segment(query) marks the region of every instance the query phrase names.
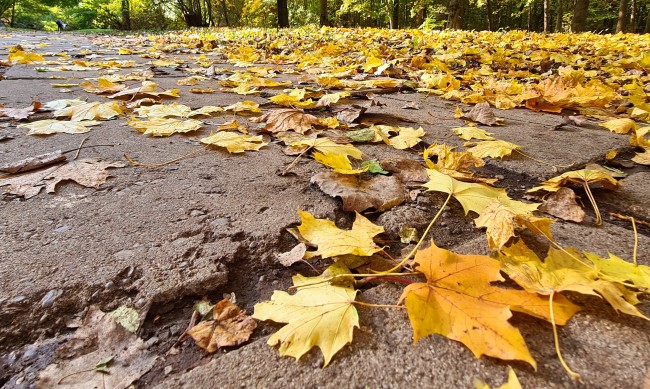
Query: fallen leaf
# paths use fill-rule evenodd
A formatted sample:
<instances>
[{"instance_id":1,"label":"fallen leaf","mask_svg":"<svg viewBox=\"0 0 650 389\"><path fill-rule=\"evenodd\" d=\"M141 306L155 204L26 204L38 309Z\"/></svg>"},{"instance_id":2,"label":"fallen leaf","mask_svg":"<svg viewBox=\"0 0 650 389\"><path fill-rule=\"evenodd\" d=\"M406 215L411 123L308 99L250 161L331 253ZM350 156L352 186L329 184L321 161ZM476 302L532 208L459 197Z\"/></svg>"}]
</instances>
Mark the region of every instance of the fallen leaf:
<instances>
[{"instance_id":1,"label":"fallen leaf","mask_svg":"<svg viewBox=\"0 0 650 389\"><path fill-rule=\"evenodd\" d=\"M216 106L204 106L200 108L192 111L191 111L189 115L190 117L197 116L210 116L216 113L221 113L225 111L226 110L222 107Z\"/></svg>"},{"instance_id":2,"label":"fallen leaf","mask_svg":"<svg viewBox=\"0 0 650 389\"><path fill-rule=\"evenodd\" d=\"M470 149L468 151L478 158L484 158L488 157L495 158L502 158L510 155L515 150L521 149L521 147L513 143L501 140L494 140L492 141L484 141L478 142L471 144L467 143L464 145Z\"/></svg>"},{"instance_id":3,"label":"fallen leaf","mask_svg":"<svg viewBox=\"0 0 650 389\"><path fill-rule=\"evenodd\" d=\"M9 49L8 60L12 62L16 62L20 64L29 64L35 62L41 62L45 60L41 55L34 52L25 51L19 46L14 46Z\"/></svg>"},{"instance_id":4,"label":"fallen leaf","mask_svg":"<svg viewBox=\"0 0 650 389\"><path fill-rule=\"evenodd\" d=\"M54 193L58 184L63 181L70 180L87 187L99 188L108 178L114 176L109 172L105 170L109 168L117 168L127 166L122 162L105 162L95 159L81 159L83 160L72 161L60 166L53 166L44 170L34 171L7 178L0 179L0 187L5 187L3 192L23 197L27 199L36 195L45 187L47 193Z\"/></svg>"},{"instance_id":5,"label":"fallen leaf","mask_svg":"<svg viewBox=\"0 0 650 389\"><path fill-rule=\"evenodd\" d=\"M580 186L587 184L600 184L604 189L614 190L618 189L620 185L619 182L608 173L601 170L590 170L585 169L566 172L543 182L541 186L535 187L528 190L529 193L534 192L541 191L556 192L561 188L570 184L576 184Z\"/></svg>"},{"instance_id":6,"label":"fallen leaf","mask_svg":"<svg viewBox=\"0 0 650 389\"><path fill-rule=\"evenodd\" d=\"M319 347L324 357L324 366L328 365L333 357L339 350L352 341L354 327L359 327L359 318L354 303L357 291L351 286L332 285L326 282L324 277L304 277L296 274L292 279L298 291L292 295L282 291L274 291L271 300L256 304L253 317L259 320L269 320L287 324L269 338L268 344L272 346L280 344L280 355L293 357L298 359L314 347Z\"/></svg>"},{"instance_id":7,"label":"fallen leaf","mask_svg":"<svg viewBox=\"0 0 650 389\"><path fill-rule=\"evenodd\" d=\"M305 254L307 250L307 246L303 243L300 243L289 251L284 253L277 254L276 257L277 259L283 266L288 267L292 266L294 263L302 261Z\"/></svg>"},{"instance_id":8,"label":"fallen leaf","mask_svg":"<svg viewBox=\"0 0 650 389\"><path fill-rule=\"evenodd\" d=\"M508 381L504 383L504 384L500 386L494 389L523 389L514 370L510 366L509 368ZM489 385L482 381L477 379L474 382L475 389L491 389Z\"/></svg>"},{"instance_id":9,"label":"fallen leaf","mask_svg":"<svg viewBox=\"0 0 650 389\"><path fill-rule=\"evenodd\" d=\"M521 229L532 226L531 230L535 233L540 232L550 238L550 226L551 220L544 218L536 218L530 212L524 213L518 213L507 206L501 203L498 199L494 199L481 213L478 218L474 219L477 228L481 228L485 227L488 240L488 246L492 249L499 249L505 245L510 239L516 236L516 229Z\"/></svg>"},{"instance_id":10,"label":"fallen leaf","mask_svg":"<svg viewBox=\"0 0 650 389\"><path fill-rule=\"evenodd\" d=\"M78 134L90 132L90 126L96 126L102 123L92 120L74 121L63 121L51 119L47 119L19 125L17 128L27 128L30 130L27 135L47 135L59 133Z\"/></svg>"},{"instance_id":11,"label":"fallen leaf","mask_svg":"<svg viewBox=\"0 0 650 389\"><path fill-rule=\"evenodd\" d=\"M344 155L360 160L362 157L362 151L349 144L339 144L327 138L317 138L315 139L302 139L291 143L291 146L304 146L311 147L325 154L332 153Z\"/></svg>"},{"instance_id":12,"label":"fallen leaf","mask_svg":"<svg viewBox=\"0 0 650 389\"><path fill-rule=\"evenodd\" d=\"M634 305L638 304L637 294L627 289L619 283L603 279L596 268L587 266L588 261L576 250L571 248L559 250L551 246L546 257L543 261L520 240L514 244L501 250L498 258L503 264L503 271L514 281L528 291L545 295L549 295L553 292L571 291L587 295L602 297L617 311L642 318L646 318Z\"/></svg>"},{"instance_id":13,"label":"fallen leaf","mask_svg":"<svg viewBox=\"0 0 650 389\"><path fill-rule=\"evenodd\" d=\"M179 97L179 89L164 90L164 91L159 90L157 84L153 82L149 81L143 81L140 87L131 88L122 90L112 95L108 96L110 98L124 98L133 99L145 97L154 98L158 99L161 98L170 97L174 98Z\"/></svg>"},{"instance_id":14,"label":"fallen leaf","mask_svg":"<svg viewBox=\"0 0 650 389\"><path fill-rule=\"evenodd\" d=\"M4 108L0 107L0 117L8 117L14 120L21 120L29 118L33 114L37 112L41 109L41 103L34 101L31 106L24 108Z\"/></svg>"},{"instance_id":15,"label":"fallen leaf","mask_svg":"<svg viewBox=\"0 0 650 389\"><path fill-rule=\"evenodd\" d=\"M106 120L114 118L123 114L124 112L121 105L115 102L99 103L101 102L90 102L81 104L68 106L68 107L57 110L52 114L56 117L69 117L71 121L98 120Z\"/></svg>"},{"instance_id":16,"label":"fallen leaf","mask_svg":"<svg viewBox=\"0 0 650 389\"><path fill-rule=\"evenodd\" d=\"M409 127L398 127L399 131L397 136L391 137L389 140L389 144L395 148L400 150L405 149L413 147L419 143L424 135L426 135L425 131L421 127L416 129Z\"/></svg>"},{"instance_id":17,"label":"fallen leaf","mask_svg":"<svg viewBox=\"0 0 650 389\"><path fill-rule=\"evenodd\" d=\"M241 102L238 102L234 104L228 106L224 108L225 111L229 111L240 114L245 113L252 114L262 112L259 108L259 104L252 101L245 101Z\"/></svg>"},{"instance_id":18,"label":"fallen leaf","mask_svg":"<svg viewBox=\"0 0 650 389\"><path fill-rule=\"evenodd\" d=\"M121 306L116 309L108 313L107 314L131 333L135 333L138 329L140 324L140 317L138 311L132 308L125 306Z\"/></svg>"},{"instance_id":19,"label":"fallen leaf","mask_svg":"<svg viewBox=\"0 0 650 389\"><path fill-rule=\"evenodd\" d=\"M601 124L601 126L606 128L615 133L620 134L627 134L635 131L639 128L634 120L625 118L615 119L607 121Z\"/></svg>"},{"instance_id":20,"label":"fallen leaf","mask_svg":"<svg viewBox=\"0 0 650 389\"><path fill-rule=\"evenodd\" d=\"M333 104L338 103L342 99L344 99L350 96L350 92L338 92L334 93L326 94L319 98L315 105L315 108L329 107Z\"/></svg>"},{"instance_id":21,"label":"fallen leaf","mask_svg":"<svg viewBox=\"0 0 650 389\"><path fill-rule=\"evenodd\" d=\"M485 185L477 183L468 183L457 180L449 176L432 169L426 169L430 179L424 186L429 190L444 192L453 195L459 202L462 206L466 214L470 211L474 211L480 215L495 199L515 213L518 214L528 214L536 210L539 204L528 204L511 199L507 195L506 191L501 188L495 188Z\"/></svg>"},{"instance_id":22,"label":"fallen leaf","mask_svg":"<svg viewBox=\"0 0 650 389\"><path fill-rule=\"evenodd\" d=\"M565 187L561 187L558 191L553 193L544 199L544 203L539 208L540 211L557 217L564 220L574 221L574 222L579 223L583 221L586 215L586 214L582 208L577 202L575 193L572 189Z\"/></svg>"},{"instance_id":23,"label":"fallen leaf","mask_svg":"<svg viewBox=\"0 0 650 389\"><path fill-rule=\"evenodd\" d=\"M415 344L423 337L433 334L438 334L463 343L478 357L485 355L507 360L522 360L536 367L536 362L530 354L519 331L507 321L512 315L511 311L520 311L550 320L550 307L548 302L535 294L519 290L499 288L492 283L505 280L500 273L501 267L499 261L480 255L460 255L437 247L432 240L430 248L418 251L415 256L416 270L424 274L428 282L424 283L419 282L410 284L405 288L401 298L405 303L414 334ZM566 322L579 308L567 301L562 303L553 305L556 322ZM534 308L530 313L525 309L529 305Z\"/></svg>"},{"instance_id":24,"label":"fallen leaf","mask_svg":"<svg viewBox=\"0 0 650 389\"><path fill-rule=\"evenodd\" d=\"M399 178L402 183L409 184L416 184L428 182L429 178L425 167L419 161L403 158L391 158L380 162L381 167Z\"/></svg>"},{"instance_id":25,"label":"fallen leaf","mask_svg":"<svg viewBox=\"0 0 650 389\"><path fill-rule=\"evenodd\" d=\"M373 237L383 232L383 227L374 225L361 214L357 213L351 230L340 230L332 221L325 219L317 219L307 211L298 210L302 222L298 229L303 238L314 245L318 246L318 250L313 252L307 252L305 256L306 259L320 255L324 258L328 258L341 255L350 254L361 256L369 256L381 250L373 241Z\"/></svg>"},{"instance_id":26,"label":"fallen leaf","mask_svg":"<svg viewBox=\"0 0 650 389\"><path fill-rule=\"evenodd\" d=\"M188 331L187 334L195 340L198 346L210 353L215 352L218 348L237 346L247 341L257 326L257 323L241 309L226 298L218 302L213 308L213 320L202 321Z\"/></svg>"},{"instance_id":27,"label":"fallen leaf","mask_svg":"<svg viewBox=\"0 0 650 389\"><path fill-rule=\"evenodd\" d=\"M491 107L490 107L489 103L486 102L477 104L468 112L463 115L462 117L478 123L491 126L503 124L503 119L497 118L494 114Z\"/></svg>"},{"instance_id":28,"label":"fallen leaf","mask_svg":"<svg viewBox=\"0 0 650 389\"><path fill-rule=\"evenodd\" d=\"M328 153L313 152L312 155L315 160L324 165L331 168L335 172L341 174L345 174L350 175L363 173L369 169L365 168L353 169L351 163L346 155L328 152Z\"/></svg>"},{"instance_id":29,"label":"fallen leaf","mask_svg":"<svg viewBox=\"0 0 650 389\"><path fill-rule=\"evenodd\" d=\"M173 103L171 104L157 104L149 106L140 107L134 110L137 115L141 117L154 118L163 118L176 117L185 118L191 115L192 109L188 106L181 104Z\"/></svg>"},{"instance_id":30,"label":"fallen leaf","mask_svg":"<svg viewBox=\"0 0 650 389\"><path fill-rule=\"evenodd\" d=\"M267 145L262 136L256 136L244 135L231 132L221 131L212 134L210 136L200 139L201 144L202 143L226 148L231 153L240 153L246 151L256 151Z\"/></svg>"},{"instance_id":31,"label":"fallen leaf","mask_svg":"<svg viewBox=\"0 0 650 389\"><path fill-rule=\"evenodd\" d=\"M72 339L59 347L57 355L71 355L71 359L57 358L39 374L37 386L41 388L103 388L126 389L151 369L155 363L156 357L146 346L142 340L117 323L108 315L93 306L89 310L82 322L82 327L77 330Z\"/></svg>"},{"instance_id":32,"label":"fallen leaf","mask_svg":"<svg viewBox=\"0 0 650 389\"><path fill-rule=\"evenodd\" d=\"M477 127L458 127L451 130L462 139L468 141L472 139L485 140L496 140L491 135L493 134Z\"/></svg>"},{"instance_id":33,"label":"fallen leaf","mask_svg":"<svg viewBox=\"0 0 650 389\"><path fill-rule=\"evenodd\" d=\"M97 86L88 81L84 81L78 85L86 92L97 94L116 93L126 88L126 85L113 83L105 78L101 77L97 79Z\"/></svg>"},{"instance_id":34,"label":"fallen leaf","mask_svg":"<svg viewBox=\"0 0 650 389\"><path fill-rule=\"evenodd\" d=\"M407 194L399 179L394 176L373 176L369 179L365 179L360 177L340 174L333 172L324 172L314 175L311 179L311 183L317 184L322 191L333 197L340 197L343 201L344 211L350 211L361 212L369 208L373 208L380 212L382 212L401 204L407 199Z\"/></svg>"},{"instance_id":35,"label":"fallen leaf","mask_svg":"<svg viewBox=\"0 0 650 389\"><path fill-rule=\"evenodd\" d=\"M650 290L650 267L625 261L616 255L609 253L609 258L605 258L593 253L584 252L585 257L594 264L595 269L609 280L613 280L619 282L629 281L637 287L643 290Z\"/></svg>"},{"instance_id":36,"label":"fallen leaf","mask_svg":"<svg viewBox=\"0 0 650 389\"><path fill-rule=\"evenodd\" d=\"M189 91L190 93L199 94L210 94L215 92L215 90L211 88L190 88Z\"/></svg>"},{"instance_id":37,"label":"fallen leaf","mask_svg":"<svg viewBox=\"0 0 650 389\"><path fill-rule=\"evenodd\" d=\"M193 119L181 120L170 118L170 119L155 117L149 120L140 120L136 118L133 118L127 122L128 125L146 135L159 136L170 136L176 133L185 133L195 131L201 128L203 122Z\"/></svg>"},{"instance_id":38,"label":"fallen leaf","mask_svg":"<svg viewBox=\"0 0 650 389\"><path fill-rule=\"evenodd\" d=\"M248 130L246 126L242 125L237 119L233 119L224 123L218 124L218 128L220 131L231 130L235 130L239 132L244 134L248 134Z\"/></svg>"},{"instance_id":39,"label":"fallen leaf","mask_svg":"<svg viewBox=\"0 0 650 389\"><path fill-rule=\"evenodd\" d=\"M299 109L273 109L275 110L270 110L262 116L251 120L253 122L260 123L265 122L265 125L262 130L269 133L273 133L289 131L294 131L298 133L303 134L313 128L312 126L320 124L319 119L312 115L304 113L304 111Z\"/></svg>"},{"instance_id":40,"label":"fallen leaf","mask_svg":"<svg viewBox=\"0 0 650 389\"><path fill-rule=\"evenodd\" d=\"M650 166L650 148L649 148L640 153L637 153L632 159L635 163L643 165Z\"/></svg>"}]
</instances>

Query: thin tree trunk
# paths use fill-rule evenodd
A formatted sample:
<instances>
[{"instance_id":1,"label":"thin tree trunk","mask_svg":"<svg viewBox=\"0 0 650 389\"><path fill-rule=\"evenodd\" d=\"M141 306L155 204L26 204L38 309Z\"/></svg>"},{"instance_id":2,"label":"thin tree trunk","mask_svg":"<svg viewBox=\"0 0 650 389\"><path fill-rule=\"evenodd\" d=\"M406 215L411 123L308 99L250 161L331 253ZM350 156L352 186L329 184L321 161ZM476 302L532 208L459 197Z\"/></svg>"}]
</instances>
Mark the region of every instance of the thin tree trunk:
<instances>
[{"instance_id":1,"label":"thin tree trunk","mask_svg":"<svg viewBox=\"0 0 650 389\"><path fill-rule=\"evenodd\" d=\"M532 14L533 6L533 2L530 2L528 6L527 26L527 30L530 31L531 31Z\"/></svg>"},{"instance_id":2,"label":"thin tree trunk","mask_svg":"<svg viewBox=\"0 0 650 389\"><path fill-rule=\"evenodd\" d=\"M625 31L625 23L627 16L627 0L620 0L619 2L618 19L616 27L616 33L621 33Z\"/></svg>"},{"instance_id":3,"label":"thin tree trunk","mask_svg":"<svg viewBox=\"0 0 650 389\"><path fill-rule=\"evenodd\" d=\"M448 28L453 29L462 29L463 4L461 0L450 0L449 5L449 11Z\"/></svg>"},{"instance_id":4,"label":"thin tree trunk","mask_svg":"<svg viewBox=\"0 0 650 389\"><path fill-rule=\"evenodd\" d=\"M226 26L229 27L230 27L230 23L228 18L228 14L227 5L225 0L221 0L222 10Z\"/></svg>"},{"instance_id":5,"label":"thin tree trunk","mask_svg":"<svg viewBox=\"0 0 650 389\"><path fill-rule=\"evenodd\" d=\"M16 0L13 0L12 7L11 15L10 24L11 27L15 27L15 12Z\"/></svg>"},{"instance_id":6,"label":"thin tree trunk","mask_svg":"<svg viewBox=\"0 0 650 389\"><path fill-rule=\"evenodd\" d=\"M399 27L399 7L400 5L399 0L393 0L393 5L390 20L390 28L393 29L398 29Z\"/></svg>"},{"instance_id":7,"label":"thin tree trunk","mask_svg":"<svg viewBox=\"0 0 650 389\"><path fill-rule=\"evenodd\" d=\"M130 11L130 4L129 0L121 0L121 29L124 30L130 30L131 28Z\"/></svg>"},{"instance_id":8,"label":"thin tree trunk","mask_svg":"<svg viewBox=\"0 0 650 389\"><path fill-rule=\"evenodd\" d=\"M636 0L631 0L630 5L630 17L629 24L627 30L627 31L631 33L635 33L636 31Z\"/></svg>"},{"instance_id":9,"label":"thin tree trunk","mask_svg":"<svg viewBox=\"0 0 650 389\"><path fill-rule=\"evenodd\" d=\"M588 8L589 4L589 0L575 0L574 13L572 22L571 27L572 32L582 32L586 31L587 27Z\"/></svg>"},{"instance_id":10,"label":"thin tree trunk","mask_svg":"<svg viewBox=\"0 0 650 389\"><path fill-rule=\"evenodd\" d=\"M328 9L328 1L326 0L320 0L320 25L323 26L329 26Z\"/></svg>"},{"instance_id":11,"label":"thin tree trunk","mask_svg":"<svg viewBox=\"0 0 650 389\"><path fill-rule=\"evenodd\" d=\"M543 0L543 30L544 34L548 34L550 29L549 28L550 15L549 4L550 0Z\"/></svg>"},{"instance_id":12,"label":"thin tree trunk","mask_svg":"<svg viewBox=\"0 0 650 389\"><path fill-rule=\"evenodd\" d=\"M488 31L493 31L493 21L492 4L492 0L486 0L487 20L487 27Z\"/></svg>"},{"instance_id":13,"label":"thin tree trunk","mask_svg":"<svg viewBox=\"0 0 650 389\"><path fill-rule=\"evenodd\" d=\"M563 5L562 0L557 0L556 20L555 31L558 32L562 32L563 16Z\"/></svg>"},{"instance_id":14,"label":"thin tree trunk","mask_svg":"<svg viewBox=\"0 0 650 389\"><path fill-rule=\"evenodd\" d=\"M648 12L647 14L645 27L644 32L646 33L650 33L650 7L648 7Z\"/></svg>"},{"instance_id":15,"label":"thin tree trunk","mask_svg":"<svg viewBox=\"0 0 650 389\"><path fill-rule=\"evenodd\" d=\"M287 0L277 0L278 18L278 27L281 28L288 28L289 26L288 9Z\"/></svg>"}]
</instances>

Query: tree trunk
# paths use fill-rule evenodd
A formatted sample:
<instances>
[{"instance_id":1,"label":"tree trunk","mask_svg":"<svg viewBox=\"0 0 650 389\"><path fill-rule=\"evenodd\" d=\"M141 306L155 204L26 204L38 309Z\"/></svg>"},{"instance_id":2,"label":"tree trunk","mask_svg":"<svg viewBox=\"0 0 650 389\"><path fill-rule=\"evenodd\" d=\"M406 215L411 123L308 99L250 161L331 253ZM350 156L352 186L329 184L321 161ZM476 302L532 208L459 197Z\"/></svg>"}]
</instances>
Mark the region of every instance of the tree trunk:
<instances>
[{"instance_id":1,"label":"tree trunk","mask_svg":"<svg viewBox=\"0 0 650 389\"><path fill-rule=\"evenodd\" d=\"M563 5L562 0L557 0L556 20L555 31L558 32L562 32L563 16Z\"/></svg>"},{"instance_id":2,"label":"tree trunk","mask_svg":"<svg viewBox=\"0 0 650 389\"><path fill-rule=\"evenodd\" d=\"M636 0L631 0L630 5L630 17L629 24L627 30L627 32L634 33L636 32Z\"/></svg>"},{"instance_id":3,"label":"tree trunk","mask_svg":"<svg viewBox=\"0 0 650 389\"><path fill-rule=\"evenodd\" d=\"M550 19L549 0L543 0L543 30L544 34L548 34L550 29L549 23ZM620 0L623 1L625 0Z\"/></svg>"},{"instance_id":4,"label":"tree trunk","mask_svg":"<svg viewBox=\"0 0 650 389\"><path fill-rule=\"evenodd\" d=\"M225 23L227 27L231 27L230 24L228 16L228 12L227 5L225 0L221 0L222 12L224 17Z\"/></svg>"},{"instance_id":5,"label":"tree trunk","mask_svg":"<svg viewBox=\"0 0 650 389\"><path fill-rule=\"evenodd\" d=\"M493 21L492 4L492 0L486 0L487 20L487 27L488 31L493 31Z\"/></svg>"},{"instance_id":6,"label":"tree trunk","mask_svg":"<svg viewBox=\"0 0 650 389\"><path fill-rule=\"evenodd\" d=\"M449 0L449 9L448 28L453 29L462 29L463 6L462 0Z\"/></svg>"},{"instance_id":7,"label":"tree trunk","mask_svg":"<svg viewBox=\"0 0 650 389\"><path fill-rule=\"evenodd\" d=\"M621 33L625 31L625 23L627 16L627 0L620 0L619 2L618 19L616 27L616 33Z\"/></svg>"},{"instance_id":8,"label":"tree trunk","mask_svg":"<svg viewBox=\"0 0 650 389\"><path fill-rule=\"evenodd\" d=\"M415 17L415 23L418 28L423 24L426 18L426 7L421 8L423 9L418 10Z\"/></svg>"},{"instance_id":9,"label":"tree trunk","mask_svg":"<svg viewBox=\"0 0 650 389\"><path fill-rule=\"evenodd\" d=\"M587 20L588 12L589 0L575 0L574 12L571 27L572 32L582 32L586 31L587 27Z\"/></svg>"},{"instance_id":10,"label":"tree trunk","mask_svg":"<svg viewBox=\"0 0 650 389\"><path fill-rule=\"evenodd\" d=\"M399 7L400 5L399 0L393 0L393 4L390 16L390 28L393 29L398 29L399 27Z\"/></svg>"},{"instance_id":11,"label":"tree trunk","mask_svg":"<svg viewBox=\"0 0 650 389\"><path fill-rule=\"evenodd\" d=\"M531 31L532 16L533 6L534 2L530 2L528 6L527 25L527 30L530 31Z\"/></svg>"},{"instance_id":12,"label":"tree trunk","mask_svg":"<svg viewBox=\"0 0 650 389\"><path fill-rule=\"evenodd\" d=\"M278 23L278 27L281 28L288 28L289 26L288 9L287 0L277 0Z\"/></svg>"},{"instance_id":13,"label":"tree trunk","mask_svg":"<svg viewBox=\"0 0 650 389\"><path fill-rule=\"evenodd\" d=\"M326 0L320 0L320 25L323 26L329 26L328 9L328 1Z\"/></svg>"},{"instance_id":14,"label":"tree trunk","mask_svg":"<svg viewBox=\"0 0 650 389\"><path fill-rule=\"evenodd\" d=\"M124 30L129 30L131 29L130 8L130 4L129 0L121 0L121 29Z\"/></svg>"},{"instance_id":15,"label":"tree trunk","mask_svg":"<svg viewBox=\"0 0 650 389\"><path fill-rule=\"evenodd\" d=\"M644 32L646 33L650 33L650 7L648 7L648 13L646 18L646 22Z\"/></svg>"},{"instance_id":16,"label":"tree trunk","mask_svg":"<svg viewBox=\"0 0 650 389\"><path fill-rule=\"evenodd\" d=\"M15 27L15 12L16 0L13 0L12 5L11 17L10 21L10 25L11 27Z\"/></svg>"}]
</instances>

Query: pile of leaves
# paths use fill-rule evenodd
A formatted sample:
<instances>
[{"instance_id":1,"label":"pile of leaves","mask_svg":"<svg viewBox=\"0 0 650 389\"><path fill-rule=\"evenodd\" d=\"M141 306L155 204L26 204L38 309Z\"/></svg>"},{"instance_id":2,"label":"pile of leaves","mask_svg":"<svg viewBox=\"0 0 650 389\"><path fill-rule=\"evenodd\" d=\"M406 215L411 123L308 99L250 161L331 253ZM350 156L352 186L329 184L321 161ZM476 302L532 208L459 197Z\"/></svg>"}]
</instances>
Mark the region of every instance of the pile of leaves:
<instances>
[{"instance_id":1,"label":"pile of leaves","mask_svg":"<svg viewBox=\"0 0 650 389\"><path fill-rule=\"evenodd\" d=\"M260 150L271 142L283 144L285 154L297 157L281 174L287 174L298 159L309 156L326 168L310 178L325 194L341 198L344 210L357 213L351 230L340 229L332 222L298 209L301 223L293 234L300 240L294 249L278 258L286 266L319 258L333 262L317 277L294 276L292 294L277 290L269 300L256 305L253 318L287 324L268 339L282 354L298 358L318 346L328 365L337 351L353 340L354 328L360 325L357 296L359 280L382 279L405 284L400 300L386 304L407 311L416 341L436 333L465 344L477 357L484 355L537 365L518 329L508 321L515 311L563 326L580 308L561 294L567 291L602 297L619 312L647 319L637 308L639 294L650 289L650 268L611 255L608 259L589 252L560 246L549 231L552 220L541 215L540 209L564 219L583 221L570 185L584 188L601 222L590 184L614 190L620 185L610 172L598 165L566 172L531 189L531 193L554 193L544 205L514 200L492 179L476 174L487 158L500 159L522 151L519 145L497 139L479 126L495 126L503 123L492 110L521 107L536 111L580 114L566 116L565 123L578 126L589 119L618 134L630 134L630 144L640 152L633 161L648 166L650 106L647 96L650 86L650 36L557 34L550 37L516 31L501 33L458 31L432 32L302 28L297 30L207 30L96 41L116 55L138 55L149 62L95 58L88 60L64 58L53 67L39 67L39 72L111 69L111 74L77 84L57 84L53 87L78 87L109 101L60 100L18 108L0 108L0 116L23 121L36 111L51 110L53 118L21 124L32 135L87 132L105 120L128 117L127 125L145 135L158 137L197 132L210 125L212 133L199 139L207 147L238 154ZM388 125L365 114L381 104L376 95L408 90L475 106L471 110L448 115L465 120L467 125L451 130L468 144L463 152L439 143L421 149L421 159L368 160L354 144L375 142L400 150L416 148L427 131L416 126ZM386 251L374 241L385 230L359 213L368 210L383 212L428 192L443 192L447 199L408 255L396 260L391 269L354 270L367 264L366 258ZM493 256L457 254L439 247L426 236L450 201L457 202L485 233ZM211 319L188 332L208 351L244 342L256 326L236 308L222 302L201 313ZM245 98L233 105L193 107L163 101L180 97L179 89L161 90L151 79L169 67L186 72L177 85L192 86L189 93L214 93L216 87L230 93L268 97L264 105ZM7 61L20 64L44 62L43 56L22 47L12 47ZM551 244L542 260L522 236L523 229ZM0 178L6 192L28 196L11 186L21 176ZM220 124L210 121L225 114L230 116ZM506 287L504 274L519 287ZM224 331L245 332L245 336L224 335ZM568 373L577 376L557 352Z\"/></svg>"}]
</instances>

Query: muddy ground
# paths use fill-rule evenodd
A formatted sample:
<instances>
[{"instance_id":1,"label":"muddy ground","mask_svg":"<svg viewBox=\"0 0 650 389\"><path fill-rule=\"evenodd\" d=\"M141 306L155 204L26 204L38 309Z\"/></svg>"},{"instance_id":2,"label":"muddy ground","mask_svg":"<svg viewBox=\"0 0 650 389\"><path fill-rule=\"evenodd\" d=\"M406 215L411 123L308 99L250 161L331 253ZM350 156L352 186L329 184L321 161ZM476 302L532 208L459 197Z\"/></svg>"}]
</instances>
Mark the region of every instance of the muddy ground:
<instances>
[{"instance_id":1,"label":"muddy ground","mask_svg":"<svg viewBox=\"0 0 650 389\"><path fill-rule=\"evenodd\" d=\"M282 154L283 145L273 142L259 151L237 155L213 149L157 169L130 165L110 170L113 176L97 190L69 182L61 184L53 194L43 193L27 200L5 193L0 202L0 387L5 388L33 388L40 371L61 359L60 350L72 337L91 305L107 312L124 305L138 309L143 319L138 334L155 360L153 367L136 381L136 388L175 387L345 388L470 387L477 378L498 386L506 380L508 363L490 358L477 359L463 345L434 335L413 346L411 329L403 311L360 308L361 329L355 331L354 343L337 354L329 367L322 369L322 356L313 350L299 361L278 356L277 350L266 345L266 338L279 326L260 322L251 340L242 346L207 354L189 339L176 343L191 319L193 302L205 296L215 301L234 294L237 304L251 313L255 303L269 299L274 290L287 290L295 273L315 274L305 263L286 268L277 262L276 254L289 250L298 242L285 230L299 224L298 208L335 221L339 227L350 227L355 214L343 211L340 199L330 197L309 183L312 175L327 168L305 157L286 175L279 174L295 157ZM650 323L642 319L620 315L596 297L569 296L585 308L559 332L565 360L584 377L582 383L570 380L556 357L549 324L517 313L513 318L538 363L537 371L524 363L512 363L524 387L649 388ZM147 137L129 127L120 119L107 121L83 135L28 136L14 121L0 121L0 164L55 150L75 150L87 135L84 145L109 145L82 149L79 157L124 162L124 153L143 163L158 163L186 154L200 147L198 139L209 134L213 123L196 133L162 138ZM623 163L633 155L627 137L594 127L568 127L561 131L552 130L562 119L556 115L519 110L498 111L507 125L490 129L498 138L520 144L527 153L555 165L581 167L590 162L603 162L607 152L616 148ZM581 224L559 221L552 227L559 243L606 255L607 251L628 259L632 257L633 235L629 222L610 216L611 211L650 221L650 168L618 164L628 174L619 193L595 190L606 223L600 228L593 226L593 212L587 207L588 218ZM398 92L376 98L386 106L372 107L367 114L382 116L387 124L421 126L426 132L424 143L444 142L458 147L463 143L448 130L464 123L452 118L457 104L411 92ZM75 87L55 88L49 84L99 76L99 71L36 72L34 64L0 68L0 104L21 109L33 102L79 97L91 101L108 101ZM378 239L396 257L405 247L399 241L398 230L406 225L423 230L444 201L442 194L423 193L418 198L383 213L371 212L366 216L387 230ZM41 53L79 53L84 49L107 58L116 56L116 49L97 44L94 35L19 33L3 35L0 59L5 59L10 45L49 44L35 49ZM438 246L464 253L488 253L483 231L477 230L456 202L444 213L431 234ZM525 190L558 173L550 167L520 156L504 160L493 160L481 171L484 176L500 178L512 198L521 199ZM175 81L188 75L180 68L168 68L152 79L164 89L179 88L181 97L174 101L196 108L207 105L226 106L246 99L269 105L265 96L242 96L230 93L191 94L188 86L177 86ZM361 301L393 304L401 294L398 286L389 283L366 286L360 295ZM397 157L420 159L421 146L401 152L381 145L359 145L366 156L380 160ZM650 228L639 224L638 261L650 265ZM638 307L648 316L650 307L647 297ZM145 64L148 60L136 56L119 56ZM38 113L29 120L49 118L50 113ZM231 119L227 116L208 120L215 124ZM415 101L420 110L401 108ZM52 74L66 77L65 81L51 79ZM313 267L323 269L327 263L319 261Z\"/></svg>"}]
</instances>

